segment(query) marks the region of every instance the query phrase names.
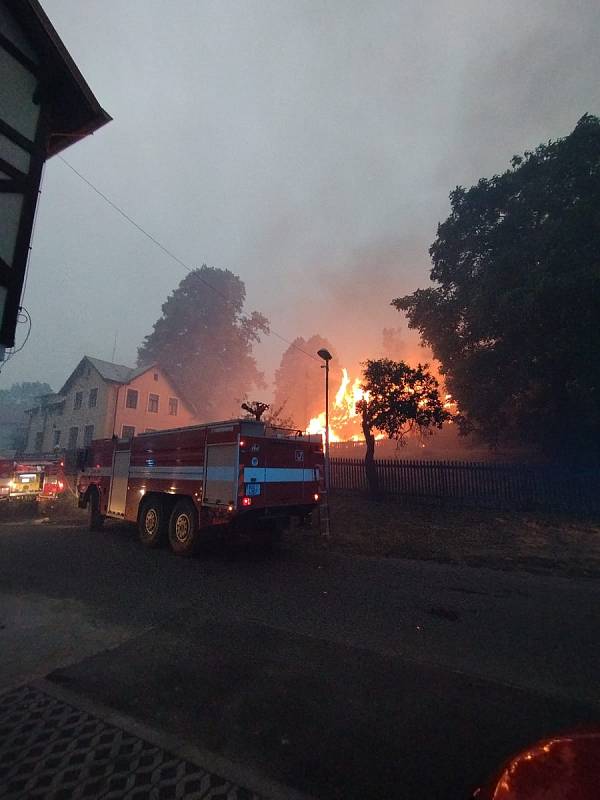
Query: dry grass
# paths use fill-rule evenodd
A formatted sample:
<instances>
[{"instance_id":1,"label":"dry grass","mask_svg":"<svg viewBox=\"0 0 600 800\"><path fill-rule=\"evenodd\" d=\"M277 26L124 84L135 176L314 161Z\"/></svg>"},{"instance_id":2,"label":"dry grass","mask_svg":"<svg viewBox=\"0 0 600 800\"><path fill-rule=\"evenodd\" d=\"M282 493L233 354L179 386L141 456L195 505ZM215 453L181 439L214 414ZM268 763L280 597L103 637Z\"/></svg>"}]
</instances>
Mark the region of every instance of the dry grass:
<instances>
[{"instance_id":1,"label":"dry grass","mask_svg":"<svg viewBox=\"0 0 600 800\"><path fill-rule=\"evenodd\" d=\"M376 502L355 494L334 494L331 499L330 510L332 529L331 546L342 551L371 555L436 561L494 568L579 576L600 576L600 522L550 514L517 512L513 513L488 510L461 510L409 505L391 500Z\"/></svg>"}]
</instances>

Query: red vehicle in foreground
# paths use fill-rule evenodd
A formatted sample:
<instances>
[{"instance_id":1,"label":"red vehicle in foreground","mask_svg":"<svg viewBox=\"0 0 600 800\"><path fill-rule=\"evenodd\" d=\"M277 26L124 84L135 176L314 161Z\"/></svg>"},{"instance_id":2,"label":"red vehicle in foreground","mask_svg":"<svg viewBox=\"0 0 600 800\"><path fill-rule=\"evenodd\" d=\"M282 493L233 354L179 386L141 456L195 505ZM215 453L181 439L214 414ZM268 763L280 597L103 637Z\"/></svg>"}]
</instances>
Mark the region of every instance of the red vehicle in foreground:
<instances>
[{"instance_id":1,"label":"red vehicle in foreground","mask_svg":"<svg viewBox=\"0 0 600 800\"><path fill-rule=\"evenodd\" d=\"M600 795L600 729L572 731L554 736L543 740L508 760L488 784L475 792L471 800L596 800Z\"/></svg>"},{"instance_id":2,"label":"red vehicle in foreground","mask_svg":"<svg viewBox=\"0 0 600 800\"><path fill-rule=\"evenodd\" d=\"M321 437L274 428L262 421L232 420L216 423L142 434L130 440L105 439L92 442L86 458L86 466L78 481L79 506L89 508L90 529L98 529L106 516L138 523L140 541L147 547L156 547L167 539L176 555L190 555L205 531L217 525L229 535L242 533L266 539L276 539L294 516L305 517L318 505L323 456Z\"/></svg>"}]
</instances>

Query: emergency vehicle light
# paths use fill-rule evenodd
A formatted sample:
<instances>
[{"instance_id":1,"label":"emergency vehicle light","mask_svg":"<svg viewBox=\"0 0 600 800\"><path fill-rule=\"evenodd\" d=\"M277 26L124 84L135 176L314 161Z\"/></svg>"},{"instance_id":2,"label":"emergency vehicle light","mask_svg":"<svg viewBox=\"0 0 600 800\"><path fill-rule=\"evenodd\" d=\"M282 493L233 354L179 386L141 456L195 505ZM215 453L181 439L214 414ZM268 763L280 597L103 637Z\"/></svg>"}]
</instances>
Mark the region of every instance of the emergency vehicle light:
<instances>
[{"instance_id":1,"label":"emergency vehicle light","mask_svg":"<svg viewBox=\"0 0 600 800\"><path fill-rule=\"evenodd\" d=\"M247 507L251 505L252 503L252 498L248 496L244 496L242 500L242 505Z\"/></svg>"}]
</instances>

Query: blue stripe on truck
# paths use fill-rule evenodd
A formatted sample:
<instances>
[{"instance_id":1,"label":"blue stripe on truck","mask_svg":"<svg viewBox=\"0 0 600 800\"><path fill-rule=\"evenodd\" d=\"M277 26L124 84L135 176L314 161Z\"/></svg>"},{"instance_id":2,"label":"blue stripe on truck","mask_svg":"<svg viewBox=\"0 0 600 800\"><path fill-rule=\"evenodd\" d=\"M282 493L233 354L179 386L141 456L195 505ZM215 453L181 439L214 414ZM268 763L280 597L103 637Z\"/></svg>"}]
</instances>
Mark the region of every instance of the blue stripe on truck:
<instances>
[{"instance_id":1,"label":"blue stripe on truck","mask_svg":"<svg viewBox=\"0 0 600 800\"><path fill-rule=\"evenodd\" d=\"M244 483L250 483L254 482L261 483L302 482L312 482L316 481L314 469L292 468L272 468L246 467L244 470Z\"/></svg>"}]
</instances>

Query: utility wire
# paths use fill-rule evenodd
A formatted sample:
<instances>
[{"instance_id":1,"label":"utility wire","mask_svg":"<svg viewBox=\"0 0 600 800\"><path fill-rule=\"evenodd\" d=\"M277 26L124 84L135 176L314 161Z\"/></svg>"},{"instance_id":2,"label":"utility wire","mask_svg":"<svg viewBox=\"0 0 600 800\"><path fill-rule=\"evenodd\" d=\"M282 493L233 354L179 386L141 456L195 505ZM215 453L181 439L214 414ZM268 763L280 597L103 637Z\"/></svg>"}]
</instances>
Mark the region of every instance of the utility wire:
<instances>
[{"instance_id":1,"label":"utility wire","mask_svg":"<svg viewBox=\"0 0 600 800\"><path fill-rule=\"evenodd\" d=\"M24 323L28 323L28 329L24 339L20 346L11 348L6 351L6 356L3 361L0 362L0 371L15 355L23 350L31 334L32 326L32 319L28 311L24 306L20 306L17 318L17 323L23 324Z\"/></svg>"},{"instance_id":2,"label":"utility wire","mask_svg":"<svg viewBox=\"0 0 600 800\"><path fill-rule=\"evenodd\" d=\"M59 159L89 187L106 202L109 206L155 245L165 254L181 266L189 273L193 272L196 276L205 286L213 291L227 302L231 302L228 296L203 278L190 266L165 246L157 239L140 225L121 208L99 189L62 156L58 155ZM269 330L267 335L273 335L285 343L299 351L310 358L316 361L320 360L317 356L310 353L297 345L276 331L269 324Z\"/></svg>"}]
</instances>

